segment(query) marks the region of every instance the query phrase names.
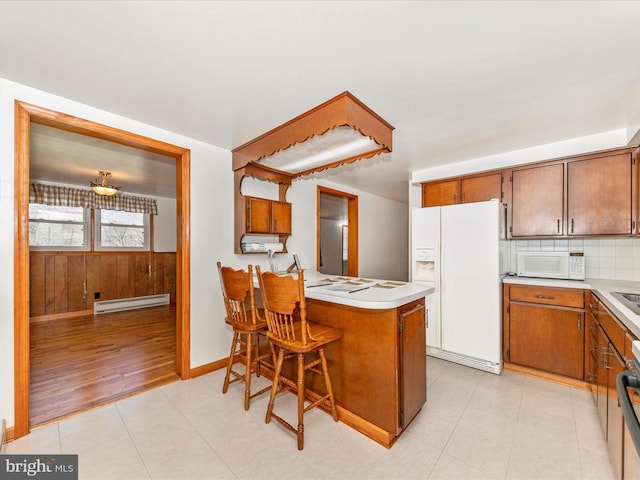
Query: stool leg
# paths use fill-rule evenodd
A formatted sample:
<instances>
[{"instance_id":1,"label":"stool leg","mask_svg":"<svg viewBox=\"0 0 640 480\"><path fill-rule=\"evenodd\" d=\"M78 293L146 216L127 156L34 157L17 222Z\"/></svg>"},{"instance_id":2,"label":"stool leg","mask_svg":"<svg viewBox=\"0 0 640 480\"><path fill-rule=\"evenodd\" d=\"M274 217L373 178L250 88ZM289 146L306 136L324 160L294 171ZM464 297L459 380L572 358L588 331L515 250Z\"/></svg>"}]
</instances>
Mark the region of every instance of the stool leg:
<instances>
[{"instance_id":1,"label":"stool leg","mask_svg":"<svg viewBox=\"0 0 640 480\"><path fill-rule=\"evenodd\" d=\"M331 382L328 369L327 364L324 348L320 348L318 352L320 357L325 380L326 389L329 396L331 410L333 418L337 423L338 419L338 416L335 404Z\"/></svg>"},{"instance_id":2,"label":"stool leg","mask_svg":"<svg viewBox=\"0 0 640 480\"><path fill-rule=\"evenodd\" d=\"M271 419L272 409L273 411L274 400L277 392L279 381L280 374L284 358L284 349L280 348L279 351L277 361L275 367L275 371L270 397L266 414L265 423L269 423Z\"/></svg>"},{"instance_id":3,"label":"stool leg","mask_svg":"<svg viewBox=\"0 0 640 480\"><path fill-rule=\"evenodd\" d=\"M253 345L253 334L248 332L246 340L246 360L245 383L245 388L244 409L245 411L249 410L250 398L251 367Z\"/></svg>"},{"instance_id":4,"label":"stool leg","mask_svg":"<svg viewBox=\"0 0 640 480\"><path fill-rule=\"evenodd\" d=\"M298 365L297 374L297 384L298 422L297 432L298 450L303 450L304 446L304 425L303 421L304 411L305 389L304 381L305 377L304 360L305 362L304 354L298 352L297 357Z\"/></svg>"},{"instance_id":5,"label":"stool leg","mask_svg":"<svg viewBox=\"0 0 640 480\"><path fill-rule=\"evenodd\" d=\"M225 394L228 388L230 375L234 359L235 352L236 348L236 345L238 341L238 333L234 332L234 335L232 343L229 357L227 367L225 378L224 380L222 393Z\"/></svg>"},{"instance_id":6,"label":"stool leg","mask_svg":"<svg viewBox=\"0 0 640 480\"><path fill-rule=\"evenodd\" d=\"M260 336L257 332L253 334L253 336L256 344L255 361L256 365L255 369L257 378L261 376L261 363L263 363L259 360L260 356Z\"/></svg>"}]
</instances>

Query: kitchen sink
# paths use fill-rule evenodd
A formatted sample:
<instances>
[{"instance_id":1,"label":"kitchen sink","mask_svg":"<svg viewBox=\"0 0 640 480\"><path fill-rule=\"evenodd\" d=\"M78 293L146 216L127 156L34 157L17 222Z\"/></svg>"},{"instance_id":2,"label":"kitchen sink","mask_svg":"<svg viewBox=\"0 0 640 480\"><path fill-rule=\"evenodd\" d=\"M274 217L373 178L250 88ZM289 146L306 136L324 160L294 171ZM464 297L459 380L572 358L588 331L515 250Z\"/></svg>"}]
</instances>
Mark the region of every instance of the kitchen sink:
<instances>
[{"instance_id":1,"label":"kitchen sink","mask_svg":"<svg viewBox=\"0 0 640 480\"><path fill-rule=\"evenodd\" d=\"M625 306L631 310L636 314L640 315L640 294L630 293L615 292L611 292L611 296L612 295L622 302Z\"/></svg>"}]
</instances>

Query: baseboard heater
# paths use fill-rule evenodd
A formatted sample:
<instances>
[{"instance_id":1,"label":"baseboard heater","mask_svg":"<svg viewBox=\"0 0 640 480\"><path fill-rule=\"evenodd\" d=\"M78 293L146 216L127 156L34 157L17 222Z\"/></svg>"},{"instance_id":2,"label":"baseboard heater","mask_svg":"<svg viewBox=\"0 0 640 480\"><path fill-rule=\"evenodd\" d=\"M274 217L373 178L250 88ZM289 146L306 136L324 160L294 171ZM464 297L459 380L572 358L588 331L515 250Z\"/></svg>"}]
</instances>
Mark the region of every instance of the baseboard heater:
<instances>
[{"instance_id":1,"label":"baseboard heater","mask_svg":"<svg viewBox=\"0 0 640 480\"><path fill-rule=\"evenodd\" d=\"M135 309L157 306L170 304L170 294L159 294L157 295L144 296L120 299L116 299L96 302L94 304L94 314L97 314Z\"/></svg>"}]
</instances>

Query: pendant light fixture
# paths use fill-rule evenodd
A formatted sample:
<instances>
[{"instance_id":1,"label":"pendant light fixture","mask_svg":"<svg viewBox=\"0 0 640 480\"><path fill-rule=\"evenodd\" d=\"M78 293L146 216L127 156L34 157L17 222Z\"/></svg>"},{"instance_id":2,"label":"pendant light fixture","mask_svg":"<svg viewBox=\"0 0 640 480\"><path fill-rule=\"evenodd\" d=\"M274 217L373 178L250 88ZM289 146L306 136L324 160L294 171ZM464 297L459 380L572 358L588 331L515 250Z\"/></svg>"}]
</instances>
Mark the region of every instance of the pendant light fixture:
<instances>
[{"instance_id":1,"label":"pendant light fixture","mask_svg":"<svg viewBox=\"0 0 640 480\"><path fill-rule=\"evenodd\" d=\"M113 175L107 171L99 171L99 177L95 181L90 183L93 190L96 194L101 195L108 196L112 196L116 194L120 188L119 186L111 185L107 184L107 179Z\"/></svg>"}]
</instances>

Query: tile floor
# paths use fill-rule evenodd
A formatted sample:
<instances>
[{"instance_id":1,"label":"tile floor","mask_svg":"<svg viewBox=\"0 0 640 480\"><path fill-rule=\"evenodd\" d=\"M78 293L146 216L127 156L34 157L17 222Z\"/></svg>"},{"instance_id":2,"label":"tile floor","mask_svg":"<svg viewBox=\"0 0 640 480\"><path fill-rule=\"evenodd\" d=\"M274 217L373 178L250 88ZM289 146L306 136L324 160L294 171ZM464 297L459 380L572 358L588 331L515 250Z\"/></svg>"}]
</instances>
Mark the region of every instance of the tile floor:
<instances>
[{"instance_id":1,"label":"tile floor","mask_svg":"<svg viewBox=\"0 0 640 480\"><path fill-rule=\"evenodd\" d=\"M295 437L274 421L268 425L263 422L268 397L254 399L248 412L243 411L241 385L234 384L226 395L220 394L224 372L220 370L188 381L172 383L100 408L35 429L31 434L8 444L6 453L79 454L79 479L490 479L613 479L602 434L590 393L507 371L498 376L428 357L428 401L409 428L390 450L380 446L342 423L334 423L330 416L316 409L305 416L305 450L297 451ZM291 420L295 419L295 396L285 394L275 406Z\"/></svg>"}]
</instances>

